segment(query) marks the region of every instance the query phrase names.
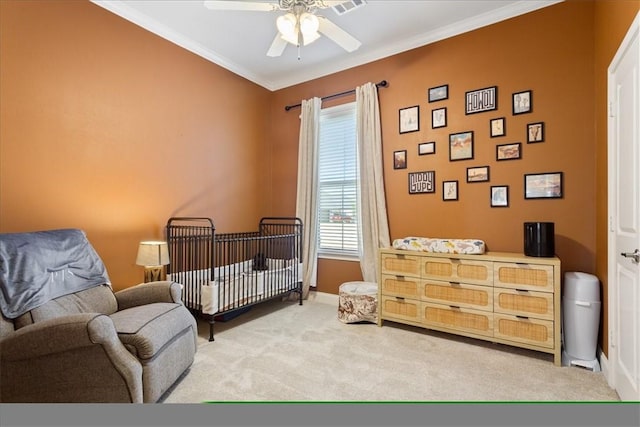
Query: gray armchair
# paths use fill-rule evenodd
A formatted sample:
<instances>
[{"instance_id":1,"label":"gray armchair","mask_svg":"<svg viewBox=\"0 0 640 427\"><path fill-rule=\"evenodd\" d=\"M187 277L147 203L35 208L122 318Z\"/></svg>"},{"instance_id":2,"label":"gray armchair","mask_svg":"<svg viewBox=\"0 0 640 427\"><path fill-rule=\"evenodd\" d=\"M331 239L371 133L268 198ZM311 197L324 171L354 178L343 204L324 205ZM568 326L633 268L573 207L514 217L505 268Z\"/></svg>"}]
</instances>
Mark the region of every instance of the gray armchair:
<instances>
[{"instance_id":1,"label":"gray armchair","mask_svg":"<svg viewBox=\"0 0 640 427\"><path fill-rule=\"evenodd\" d=\"M0 234L0 307L2 314L0 325L0 402L157 402L164 394L192 365L196 351L197 328L195 318L181 303L181 288L179 284L167 281L140 284L114 293L103 265L81 230L68 229L44 232Z\"/></svg>"}]
</instances>

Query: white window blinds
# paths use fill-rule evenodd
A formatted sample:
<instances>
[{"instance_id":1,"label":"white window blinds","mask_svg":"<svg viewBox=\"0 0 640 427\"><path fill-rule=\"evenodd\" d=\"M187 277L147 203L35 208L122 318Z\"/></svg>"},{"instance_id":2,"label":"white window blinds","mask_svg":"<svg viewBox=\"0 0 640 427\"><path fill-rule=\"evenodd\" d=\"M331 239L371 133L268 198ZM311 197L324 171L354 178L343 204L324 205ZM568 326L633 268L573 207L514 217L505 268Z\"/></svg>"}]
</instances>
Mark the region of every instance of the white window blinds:
<instances>
[{"instance_id":1,"label":"white window blinds","mask_svg":"<svg viewBox=\"0 0 640 427\"><path fill-rule=\"evenodd\" d=\"M358 177L358 165L356 139L356 106L355 102L321 110L320 123L318 165L319 178L318 187L318 253L326 255L349 256L357 256L359 252L359 220L357 195L359 186Z\"/></svg>"}]
</instances>

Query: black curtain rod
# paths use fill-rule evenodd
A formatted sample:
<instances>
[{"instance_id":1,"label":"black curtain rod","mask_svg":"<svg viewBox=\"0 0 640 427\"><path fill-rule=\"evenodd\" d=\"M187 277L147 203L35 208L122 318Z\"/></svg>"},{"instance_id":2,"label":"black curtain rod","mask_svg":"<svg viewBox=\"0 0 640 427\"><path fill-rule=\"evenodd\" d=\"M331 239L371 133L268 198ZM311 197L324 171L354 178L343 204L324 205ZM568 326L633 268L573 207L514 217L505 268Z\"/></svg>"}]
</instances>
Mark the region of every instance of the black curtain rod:
<instances>
[{"instance_id":1,"label":"black curtain rod","mask_svg":"<svg viewBox=\"0 0 640 427\"><path fill-rule=\"evenodd\" d=\"M355 93L355 89L351 90L326 96L321 98L322 101L351 94ZM385 80L383 80L375 85L378 87L387 87L389 83ZM302 103L297 103L299 104L285 106L285 110L288 111L293 108L300 107Z\"/></svg>"}]
</instances>

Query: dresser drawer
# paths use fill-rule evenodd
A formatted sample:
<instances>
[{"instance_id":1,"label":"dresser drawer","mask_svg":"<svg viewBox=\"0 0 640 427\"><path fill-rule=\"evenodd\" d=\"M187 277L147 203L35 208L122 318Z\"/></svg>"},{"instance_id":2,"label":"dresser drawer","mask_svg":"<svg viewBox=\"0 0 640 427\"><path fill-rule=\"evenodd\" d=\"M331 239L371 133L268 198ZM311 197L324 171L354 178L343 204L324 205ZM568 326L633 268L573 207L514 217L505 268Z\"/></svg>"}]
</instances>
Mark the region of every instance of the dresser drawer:
<instances>
[{"instance_id":1,"label":"dresser drawer","mask_svg":"<svg viewBox=\"0 0 640 427\"><path fill-rule=\"evenodd\" d=\"M394 318L408 321L418 323L420 322L421 308L422 304L419 300L407 299L399 297L393 297L382 295L381 298L380 305L381 313L384 318Z\"/></svg>"},{"instance_id":2,"label":"dresser drawer","mask_svg":"<svg viewBox=\"0 0 640 427\"><path fill-rule=\"evenodd\" d=\"M541 265L521 263L512 263L494 262L494 285L498 287L507 287L517 289L535 290L553 292L554 290L554 267L551 265Z\"/></svg>"},{"instance_id":3,"label":"dresser drawer","mask_svg":"<svg viewBox=\"0 0 640 427\"><path fill-rule=\"evenodd\" d=\"M423 303L422 319L423 323L428 326L449 329L487 336L493 336L493 314L488 312L439 304Z\"/></svg>"},{"instance_id":4,"label":"dresser drawer","mask_svg":"<svg viewBox=\"0 0 640 427\"><path fill-rule=\"evenodd\" d=\"M422 257L421 264L422 277L426 279L430 279L477 284L491 285L493 280L493 268L491 262L462 259L430 257Z\"/></svg>"},{"instance_id":5,"label":"dresser drawer","mask_svg":"<svg viewBox=\"0 0 640 427\"><path fill-rule=\"evenodd\" d=\"M383 274L381 276L381 281L380 290L383 295L396 296L418 299L420 298L420 280L417 278L409 276L399 276Z\"/></svg>"},{"instance_id":6,"label":"dresser drawer","mask_svg":"<svg viewBox=\"0 0 640 427\"><path fill-rule=\"evenodd\" d=\"M517 342L548 348L554 348L554 321L536 319L531 317L527 318L506 315L494 313L495 337Z\"/></svg>"},{"instance_id":7,"label":"dresser drawer","mask_svg":"<svg viewBox=\"0 0 640 427\"><path fill-rule=\"evenodd\" d=\"M419 257L412 255L397 254L381 253L381 270L382 274L386 274L402 276L420 277L420 266Z\"/></svg>"},{"instance_id":8,"label":"dresser drawer","mask_svg":"<svg viewBox=\"0 0 640 427\"><path fill-rule=\"evenodd\" d=\"M546 292L541 292L500 288L494 288L494 311L498 313L517 315L550 320L554 320L554 294Z\"/></svg>"},{"instance_id":9,"label":"dresser drawer","mask_svg":"<svg viewBox=\"0 0 640 427\"><path fill-rule=\"evenodd\" d=\"M422 291L420 295L423 301L451 305L488 311L493 311L493 288L486 286L465 284L431 280L425 280L421 286Z\"/></svg>"}]
</instances>

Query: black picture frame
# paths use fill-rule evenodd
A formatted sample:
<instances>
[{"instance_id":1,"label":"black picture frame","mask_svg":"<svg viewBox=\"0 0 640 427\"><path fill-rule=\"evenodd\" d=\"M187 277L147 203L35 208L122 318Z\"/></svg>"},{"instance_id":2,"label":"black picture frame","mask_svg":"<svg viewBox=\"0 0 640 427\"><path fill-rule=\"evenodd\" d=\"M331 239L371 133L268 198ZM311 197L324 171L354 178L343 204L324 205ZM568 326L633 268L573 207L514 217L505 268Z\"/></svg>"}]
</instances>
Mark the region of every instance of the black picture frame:
<instances>
[{"instance_id":1,"label":"black picture frame","mask_svg":"<svg viewBox=\"0 0 640 427\"><path fill-rule=\"evenodd\" d=\"M465 131L456 133L449 134L449 160L454 161L465 160L474 158L474 131Z\"/></svg>"},{"instance_id":2,"label":"black picture frame","mask_svg":"<svg viewBox=\"0 0 640 427\"><path fill-rule=\"evenodd\" d=\"M418 146L418 155L422 156L423 155L428 155L435 154L436 150L435 143L435 141L431 141L429 142L419 143Z\"/></svg>"},{"instance_id":3,"label":"black picture frame","mask_svg":"<svg viewBox=\"0 0 640 427\"><path fill-rule=\"evenodd\" d=\"M499 185L497 186L490 186L490 207L509 207L509 185Z\"/></svg>"},{"instance_id":4,"label":"black picture frame","mask_svg":"<svg viewBox=\"0 0 640 427\"><path fill-rule=\"evenodd\" d=\"M496 110L498 107L497 86L483 88L465 92L465 113L466 115Z\"/></svg>"},{"instance_id":5,"label":"black picture frame","mask_svg":"<svg viewBox=\"0 0 640 427\"><path fill-rule=\"evenodd\" d=\"M448 99L449 88L448 84L438 86L429 88L428 91L428 103L440 101Z\"/></svg>"},{"instance_id":6,"label":"black picture frame","mask_svg":"<svg viewBox=\"0 0 640 427\"><path fill-rule=\"evenodd\" d=\"M441 128L447 126L447 110L446 106L441 108L435 109L432 110L432 129Z\"/></svg>"},{"instance_id":7,"label":"black picture frame","mask_svg":"<svg viewBox=\"0 0 640 427\"><path fill-rule=\"evenodd\" d=\"M544 128L544 122L537 122L533 123L527 123L527 143L539 143L545 141Z\"/></svg>"},{"instance_id":8,"label":"black picture frame","mask_svg":"<svg viewBox=\"0 0 640 427\"><path fill-rule=\"evenodd\" d=\"M416 194L435 193L435 171L431 170L432 171L428 171L414 172L408 173L408 190L409 194Z\"/></svg>"},{"instance_id":9,"label":"black picture frame","mask_svg":"<svg viewBox=\"0 0 640 427\"><path fill-rule=\"evenodd\" d=\"M542 173L530 173L524 175L524 199L550 199L563 198L564 194L564 176L563 172L546 172Z\"/></svg>"},{"instance_id":10,"label":"black picture frame","mask_svg":"<svg viewBox=\"0 0 640 427\"><path fill-rule=\"evenodd\" d=\"M532 97L532 90L526 90L524 91L516 92L512 94L512 114L515 115L530 113L533 111L532 106L533 102Z\"/></svg>"},{"instance_id":11,"label":"black picture frame","mask_svg":"<svg viewBox=\"0 0 640 427\"><path fill-rule=\"evenodd\" d=\"M442 189L442 201L458 201L458 180L451 180L449 181L443 181L442 184L443 188Z\"/></svg>"},{"instance_id":12,"label":"black picture frame","mask_svg":"<svg viewBox=\"0 0 640 427\"><path fill-rule=\"evenodd\" d=\"M486 166L467 167L466 178L467 183L488 182L490 179L490 168L487 164Z\"/></svg>"},{"instance_id":13,"label":"black picture frame","mask_svg":"<svg viewBox=\"0 0 640 427\"><path fill-rule=\"evenodd\" d=\"M407 107L399 109L399 133L402 134L412 132L419 131L419 125L420 121L419 116L419 104L414 106Z\"/></svg>"},{"instance_id":14,"label":"black picture frame","mask_svg":"<svg viewBox=\"0 0 640 427\"><path fill-rule=\"evenodd\" d=\"M522 144L519 142L514 143L500 144L496 146L496 161L501 161L521 159L522 155Z\"/></svg>"},{"instance_id":15,"label":"black picture frame","mask_svg":"<svg viewBox=\"0 0 640 427\"><path fill-rule=\"evenodd\" d=\"M407 167L407 150L398 150L393 152L393 168L396 169L406 169Z\"/></svg>"},{"instance_id":16,"label":"black picture frame","mask_svg":"<svg viewBox=\"0 0 640 427\"><path fill-rule=\"evenodd\" d=\"M495 118L490 120L489 124L490 136L492 138L504 136L506 135L506 121L505 117Z\"/></svg>"}]
</instances>

